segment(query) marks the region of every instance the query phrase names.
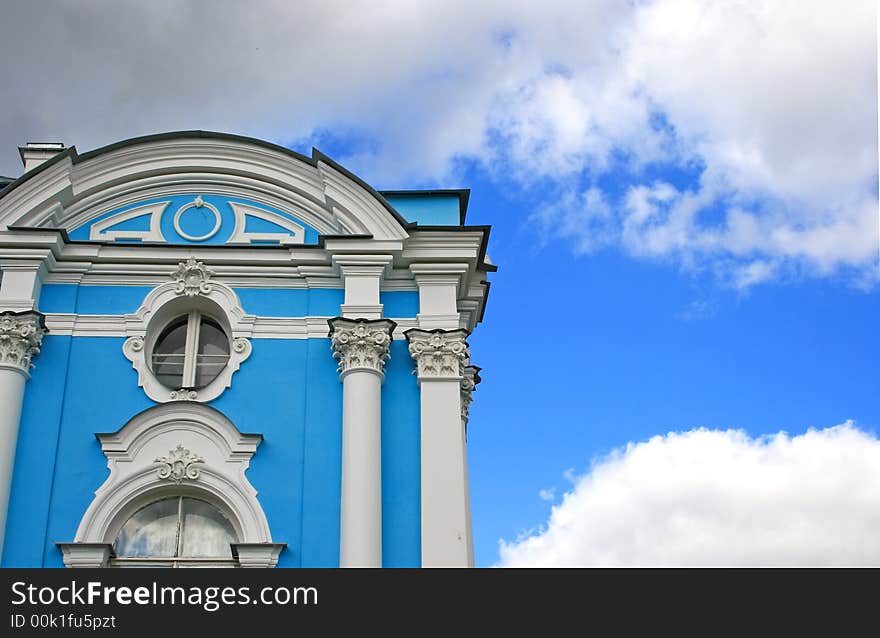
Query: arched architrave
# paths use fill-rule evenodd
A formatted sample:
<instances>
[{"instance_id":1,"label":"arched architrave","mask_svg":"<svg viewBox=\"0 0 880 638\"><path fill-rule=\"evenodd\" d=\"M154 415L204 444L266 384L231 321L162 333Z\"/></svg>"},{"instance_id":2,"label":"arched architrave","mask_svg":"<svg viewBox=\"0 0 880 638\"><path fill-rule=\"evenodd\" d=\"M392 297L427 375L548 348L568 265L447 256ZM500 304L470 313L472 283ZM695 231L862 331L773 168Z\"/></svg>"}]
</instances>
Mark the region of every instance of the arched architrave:
<instances>
[{"instance_id":1,"label":"arched architrave","mask_svg":"<svg viewBox=\"0 0 880 638\"><path fill-rule=\"evenodd\" d=\"M273 566L285 544L273 543L267 518L257 498L257 492L244 475L262 439L260 434L243 434L220 411L195 403L183 402L156 406L133 417L118 432L96 434L107 460L110 474L95 493L95 497L82 518L73 543L59 543L69 567L87 563L83 557L91 557L91 567L106 561L118 532L131 515L146 504L170 495L188 495L204 499L219 508L230 519L247 559L263 566Z\"/></svg>"},{"instance_id":2,"label":"arched architrave","mask_svg":"<svg viewBox=\"0 0 880 638\"><path fill-rule=\"evenodd\" d=\"M409 225L380 194L362 180L317 150L309 157L261 140L233 135L201 131L183 131L129 139L79 155L73 146L12 182L0 195L0 229L11 226L76 228L104 212L154 192L172 193L181 189L198 190L197 186L207 184L219 190L227 183L239 195L253 193L258 202L262 197L283 209L288 208L323 234L368 235L380 240L406 238Z\"/></svg>"}]
</instances>

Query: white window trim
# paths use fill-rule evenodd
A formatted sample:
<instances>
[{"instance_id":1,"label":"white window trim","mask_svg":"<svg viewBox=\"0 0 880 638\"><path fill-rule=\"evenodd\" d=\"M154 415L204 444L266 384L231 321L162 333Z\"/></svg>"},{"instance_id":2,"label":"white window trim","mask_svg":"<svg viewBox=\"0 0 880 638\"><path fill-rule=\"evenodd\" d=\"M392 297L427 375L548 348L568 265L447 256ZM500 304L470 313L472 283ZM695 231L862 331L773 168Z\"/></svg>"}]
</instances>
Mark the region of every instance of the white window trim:
<instances>
[{"instance_id":1,"label":"white window trim","mask_svg":"<svg viewBox=\"0 0 880 638\"><path fill-rule=\"evenodd\" d=\"M189 495L205 500L222 510L235 528L239 542L232 548L241 567L273 567L285 545L273 542L267 519L256 497L257 493L244 474L262 439L260 434L242 434L228 419L215 409L195 403L186 402L156 406L137 415L115 433L96 435L108 460L109 477L95 493L95 497L82 518L73 543L57 543L63 553L65 565L91 567L106 566L112 558L112 545L121 527L138 509L151 502L170 495Z\"/></svg>"},{"instance_id":2,"label":"white window trim","mask_svg":"<svg viewBox=\"0 0 880 638\"><path fill-rule=\"evenodd\" d=\"M125 316L126 334L131 335L123 344L123 353L138 373L138 383L150 399L160 403L175 401L188 401L209 402L220 396L231 384L232 376L251 354L252 346L247 336L253 333L253 316L246 315L235 292L225 284L210 279L212 274L202 263L191 258L186 262L181 262L171 281L155 288L148 294L140 308L133 314ZM199 312L219 321L230 337L230 351L227 365L216 378L203 388L170 388L161 383L152 371L151 358L153 345L167 323L178 316ZM187 340L188 347L195 347L189 333L192 326L190 321Z\"/></svg>"}]
</instances>

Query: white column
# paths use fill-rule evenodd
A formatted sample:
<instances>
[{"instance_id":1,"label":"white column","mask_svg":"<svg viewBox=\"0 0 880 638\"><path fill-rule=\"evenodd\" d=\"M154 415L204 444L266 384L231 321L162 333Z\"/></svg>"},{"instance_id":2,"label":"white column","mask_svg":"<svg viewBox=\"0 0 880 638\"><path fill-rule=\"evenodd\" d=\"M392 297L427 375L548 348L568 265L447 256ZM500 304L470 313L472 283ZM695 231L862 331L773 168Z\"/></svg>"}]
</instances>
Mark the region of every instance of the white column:
<instances>
[{"instance_id":1,"label":"white column","mask_svg":"<svg viewBox=\"0 0 880 638\"><path fill-rule=\"evenodd\" d=\"M468 264L430 264L416 263L410 265L410 270L413 274L419 289L419 298L420 306L418 315L419 327L423 329L454 329L460 327L460 316L458 310L458 294L461 281L468 271Z\"/></svg>"},{"instance_id":2,"label":"white column","mask_svg":"<svg viewBox=\"0 0 880 638\"><path fill-rule=\"evenodd\" d=\"M390 320L347 319L339 317L328 321L334 358L339 361L340 378L343 384L343 424L340 538L340 567L382 567L382 493L381 470L381 385L384 378L384 363L389 358L392 333L397 324Z\"/></svg>"},{"instance_id":3,"label":"white column","mask_svg":"<svg viewBox=\"0 0 880 638\"><path fill-rule=\"evenodd\" d=\"M35 310L40 293L42 284L41 276L45 268L43 260L10 259L8 260L0 260L0 271L2 271L2 281L0 281L0 306L5 311L22 311Z\"/></svg>"},{"instance_id":4,"label":"white column","mask_svg":"<svg viewBox=\"0 0 880 638\"><path fill-rule=\"evenodd\" d=\"M421 505L422 567L461 567L472 566L473 562L466 461L465 432L462 416L462 383L469 356L466 330L434 330L410 329L405 334L409 342L409 351L416 363L421 395Z\"/></svg>"},{"instance_id":5,"label":"white column","mask_svg":"<svg viewBox=\"0 0 880 638\"><path fill-rule=\"evenodd\" d=\"M332 263L340 269L344 281L345 291L344 303L341 307L341 313L344 317L353 318L378 319L383 316L383 308L379 301L381 278L386 268L392 261L392 256L383 254L373 255L346 255L332 255Z\"/></svg>"},{"instance_id":6,"label":"white column","mask_svg":"<svg viewBox=\"0 0 880 638\"><path fill-rule=\"evenodd\" d=\"M479 373L481 368L476 366L468 365L463 368L463 375L460 386L461 410L462 425L466 442L469 417L469 409L472 399L473 392L481 381ZM466 513L468 528L468 565L474 565L474 559L472 524L469 492L468 469L465 447L462 453L464 458Z\"/></svg>"},{"instance_id":7,"label":"white column","mask_svg":"<svg viewBox=\"0 0 880 638\"><path fill-rule=\"evenodd\" d=\"M32 360L39 352L43 336L46 332L42 314L32 311L23 312L0 312L0 558L2 558L2 550L5 533L10 490L12 480L25 384L29 377L29 370L32 366Z\"/></svg>"}]
</instances>

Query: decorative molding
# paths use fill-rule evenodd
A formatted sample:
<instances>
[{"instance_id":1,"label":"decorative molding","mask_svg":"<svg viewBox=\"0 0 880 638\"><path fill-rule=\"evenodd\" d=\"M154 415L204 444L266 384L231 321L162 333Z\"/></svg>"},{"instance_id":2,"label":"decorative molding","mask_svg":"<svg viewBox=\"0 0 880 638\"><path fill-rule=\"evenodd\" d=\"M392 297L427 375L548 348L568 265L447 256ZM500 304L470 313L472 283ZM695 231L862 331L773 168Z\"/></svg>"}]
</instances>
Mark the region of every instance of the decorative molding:
<instances>
[{"instance_id":1,"label":"decorative molding","mask_svg":"<svg viewBox=\"0 0 880 638\"><path fill-rule=\"evenodd\" d=\"M77 529L75 543L112 544L122 526L135 511L156 500L175 495L187 495L206 500L222 510L233 525L239 543L273 543L267 520L258 500L256 491L244 475L262 439L259 434L243 434L220 412L207 406L187 402L155 406L135 416L117 432L97 435L110 472L109 476L96 492ZM174 472L165 477L171 459L176 464L179 453L182 473L180 480L173 480ZM198 474L194 476L192 454L186 451L199 449Z\"/></svg>"},{"instance_id":2,"label":"decorative molding","mask_svg":"<svg viewBox=\"0 0 880 638\"><path fill-rule=\"evenodd\" d=\"M268 241L277 242L282 245L305 243L305 227L275 212L236 202L228 201L229 205L232 209L235 217L234 228L228 243L239 243L250 244L256 242L264 242ZM258 218L282 229L287 232L246 232L247 216Z\"/></svg>"},{"instance_id":3,"label":"decorative molding","mask_svg":"<svg viewBox=\"0 0 880 638\"><path fill-rule=\"evenodd\" d=\"M241 330L237 332L245 339L296 339L329 338L328 316L287 317L268 317L244 315ZM45 322L49 331L53 334L59 335L101 337L130 337L133 330L132 325L126 324L125 315L78 315L71 313L45 313ZM393 335L394 340L404 340L404 330L418 327L418 320L414 318L392 318L397 325ZM133 346L143 348L143 340L132 337Z\"/></svg>"},{"instance_id":4,"label":"decorative molding","mask_svg":"<svg viewBox=\"0 0 880 638\"><path fill-rule=\"evenodd\" d=\"M409 351L417 365L417 374L420 381L427 379L460 379L464 377L464 369L470 357L469 347L466 339L469 334L467 330L460 329L448 330L439 329L431 330L417 329L409 329L404 333L409 343Z\"/></svg>"},{"instance_id":5,"label":"decorative molding","mask_svg":"<svg viewBox=\"0 0 880 638\"><path fill-rule=\"evenodd\" d=\"M163 465L157 471L157 475L159 479L170 479L176 483L180 483L185 478L191 480L197 480L201 474L196 464L202 464L205 462L203 458L194 454L189 450L184 448L182 444L179 444L167 454L156 458L155 461Z\"/></svg>"},{"instance_id":6,"label":"decorative molding","mask_svg":"<svg viewBox=\"0 0 880 638\"><path fill-rule=\"evenodd\" d=\"M173 217L173 226L175 231L183 238L193 242L200 242L208 240L212 237L219 231L222 224L222 217L218 209L210 203L204 201L201 195L198 195L193 201L178 208ZM205 234L198 236L194 236L187 233L180 227L180 219L184 212L192 208L202 208L204 207L211 211L215 217L215 222L211 230Z\"/></svg>"},{"instance_id":7,"label":"decorative molding","mask_svg":"<svg viewBox=\"0 0 880 638\"><path fill-rule=\"evenodd\" d=\"M211 279L213 273L201 262L191 258L181 263L171 276L172 281L154 288L147 296L137 312L123 317L124 334L129 337L123 344L122 351L138 374L138 383L150 399L161 403L185 401L209 402L217 398L231 385L232 376L252 353L252 345L244 335L252 335L254 317L246 315L235 292L227 285ZM152 348L158 336L169 320L196 310L219 321L230 338L230 352L226 367L207 386L200 388L170 388L162 384L153 373L150 363ZM107 335L108 322L97 322L102 334ZM80 318L74 317L74 326Z\"/></svg>"},{"instance_id":8,"label":"decorative molding","mask_svg":"<svg viewBox=\"0 0 880 638\"><path fill-rule=\"evenodd\" d=\"M234 543L232 546L233 555L237 558L239 567L244 568L268 568L275 567L278 561L280 554L286 547L286 543Z\"/></svg>"},{"instance_id":9,"label":"decorative molding","mask_svg":"<svg viewBox=\"0 0 880 638\"><path fill-rule=\"evenodd\" d=\"M461 416L465 429L469 421L469 408L473 398L473 392L481 380L479 372L481 368L467 364L463 369L463 373L461 381Z\"/></svg>"},{"instance_id":10,"label":"decorative molding","mask_svg":"<svg viewBox=\"0 0 880 638\"><path fill-rule=\"evenodd\" d=\"M102 568L107 567L110 560L115 556L112 544L108 543L64 543L58 542L54 544L61 550L63 561L66 567L71 568Z\"/></svg>"},{"instance_id":11,"label":"decorative molding","mask_svg":"<svg viewBox=\"0 0 880 638\"><path fill-rule=\"evenodd\" d=\"M206 268L204 264L191 257L187 261L179 263L177 269L171 276L176 281L175 292L177 295L183 294L189 297L200 295L209 295L212 289L211 285L208 281L214 273Z\"/></svg>"},{"instance_id":12,"label":"decorative molding","mask_svg":"<svg viewBox=\"0 0 880 638\"><path fill-rule=\"evenodd\" d=\"M161 217L171 201L163 201L139 206L110 216L93 224L89 230L89 239L100 241L115 241L119 239L135 239L144 242L166 242L161 230ZM114 226L148 214L149 218L149 229L145 231L133 230L109 230Z\"/></svg>"},{"instance_id":13,"label":"decorative molding","mask_svg":"<svg viewBox=\"0 0 880 638\"><path fill-rule=\"evenodd\" d=\"M341 377L354 370L365 370L384 375L384 364L390 356L390 345L396 324L393 320L385 319L372 320L368 319L352 319L337 317L328 321L333 356L339 363L338 370Z\"/></svg>"},{"instance_id":14,"label":"decorative molding","mask_svg":"<svg viewBox=\"0 0 880 638\"><path fill-rule=\"evenodd\" d=\"M33 359L40 353L43 336L48 332L45 325L44 317L41 313L34 311L12 312L5 311L0 313L0 369L9 369L18 371L28 378L30 368L34 367Z\"/></svg>"},{"instance_id":15,"label":"decorative molding","mask_svg":"<svg viewBox=\"0 0 880 638\"><path fill-rule=\"evenodd\" d=\"M198 392L193 389L181 388L170 393L170 399L173 401L194 401L198 400Z\"/></svg>"}]
</instances>

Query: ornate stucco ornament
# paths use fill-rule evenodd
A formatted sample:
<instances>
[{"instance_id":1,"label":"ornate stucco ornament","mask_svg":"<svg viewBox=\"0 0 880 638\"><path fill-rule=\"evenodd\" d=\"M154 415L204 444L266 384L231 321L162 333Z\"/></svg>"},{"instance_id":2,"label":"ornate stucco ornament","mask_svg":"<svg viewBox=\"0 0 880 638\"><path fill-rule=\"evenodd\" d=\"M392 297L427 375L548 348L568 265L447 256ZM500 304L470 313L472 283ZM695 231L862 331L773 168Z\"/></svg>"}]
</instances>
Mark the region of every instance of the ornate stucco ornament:
<instances>
[{"instance_id":1,"label":"ornate stucco ornament","mask_svg":"<svg viewBox=\"0 0 880 638\"><path fill-rule=\"evenodd\" d=\"M396 326L396 322L386 319L375 320L335 318L329 320L331 343L334 358L339 362L338 370L341 375L356 369L375 371L383 375L385 362L390 356L390 347L393 331Z\"/></svg>"},{"instance_id":2,"label":"ornate stucco ornament","mask_svg":"<svg viewBox=\"0 0 880 638\"><path fill-rule=\"evenodd\" d=\"M42 313L30 311L21 313L5 312L0 313L0 367L11 368L28 375L30 367L34 367L33 360L40 352L43 337L47 332Z\"/></svg>"},{"instance_id":3,"label":"ornate stucco ornament","mask_svg":"<svg viewBox=\"0 0 880 638\"><path fill-rule=\"evenodd\" d=\"M420 329L409 329L405 334L409 342L409 351L417 365L417 373L419 378L462 378L464 374L464 369L470 357L467 341L468 331L463 329L447 330L438 329L429 331Z\"/></svg>"},{"instance_id":4,"label":"ornate stucco ornament","mask_svg":"<svg viewBox=\"0 0 880 638\"><path fill-rule=\"evenodd\" d=\"M214 273L206 268L204 264L191 257L185 262L180 262L176 271L172 274L172 278L176 281L175 293L179 295L183 294L190 297L198 295L207 295L211 293L212 287L208 280Z\"/></svg>"},{"instance_id":5,"label":"ornate stucco ornament","mask_svg":"<svg viewBox=\"0 0 880 638\"><path fill-rule=\"evenodd\" d=\"M195 480L199 478L200 471L196 464L204 463L204 459L178 444L175 449L171 450L168 455L156 458L155 461L164 465L158 469L157 474L159 479L169 479L178 483L185 479Z\"/></svg>"},{"instance_id":6,"label":"ornate stucco ornament","mask_svg":"<svg viewBox=\"0 0 880 638\"><path fill-rule=\"evenodd\" d=\"M481 381L479 373L480 368L476 366L468 365L463 368L463 375L461 381L461 418L466 427L469 420L469 408L473 398L472 395L477 385Z\"/></svg>"},{"instance_id":7,"label":"ornate stucco ornament","mask_svg":"<svg viewBox=\"0 0 880 638\"><path fill-rule=\"evenodd\" d=\"M176 390L171 391L169 396L172 401L194 401L198 399L198 393L196 390L189 388L181 388Z\"/></svg>"}]
</instances>

